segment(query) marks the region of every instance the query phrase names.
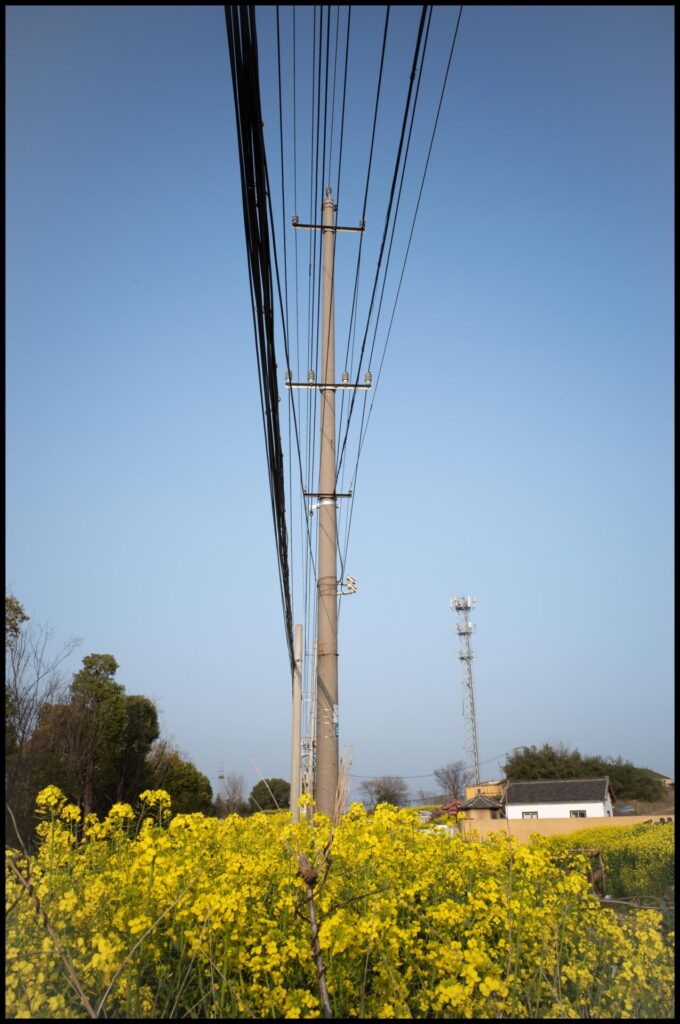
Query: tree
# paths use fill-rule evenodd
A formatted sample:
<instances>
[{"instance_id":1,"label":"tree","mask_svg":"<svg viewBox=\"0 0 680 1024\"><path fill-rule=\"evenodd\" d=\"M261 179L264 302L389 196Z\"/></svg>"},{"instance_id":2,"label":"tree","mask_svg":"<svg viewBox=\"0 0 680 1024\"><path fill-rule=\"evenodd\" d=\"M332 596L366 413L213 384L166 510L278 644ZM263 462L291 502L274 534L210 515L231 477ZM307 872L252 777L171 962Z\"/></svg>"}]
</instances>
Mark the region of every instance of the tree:
<instances>
[{"instance_id":1,"label":"tree","mask_svg":"<svg viewBox=\"0 0 680 1024\"><path fill-rule=\"evenodd\" d=\"M381 803L387 803L396 806L402 806L408 802L409 793L407 784L401 777L385 776L379 778L363 781L360 787L368 804L374 807Z\"/></svg>"},{"instance_id":2,"label":"tree","mask_svg":"<svg viewBox=\"0 0 680 1024\"><path fill-rule=\"evenodd\" d=\"M443 801L441 792L437 792L420 787L417 792L417 803L421 805L441 805Z\"/></svg>"},{"instance_id":3,"label":"tree","mask_svg":"<svg viewBox=\"0 0 680 1024\"><path fill-rule=\"evenodd\" d=\"M554 747L547 743L539 748L534 746L517 748L503 767L507 778L514 781L538 779L590 778L608 776L617 801L635 799L653 801L662 799L664 795L663 786L647 769L635 767L632 763L621 758L611 759L591 755L583 757L578 750L570 750L562 745Z\"/></svg>"},{"instance_id":4,"label":"tree","mask_svg":"<svg viewBox=\"0 0 680 1024\"><path fill-rule=\"evenodd\" d=\"M49 627L32 623L20 601L13 595L6 595L5 610L5 777L6 803L11 809L23 834L29 836L31 827L34 795L34 772L28 749L37 728L43 709L60 699L65 690L65 681L59 667L70 656L81 641L73 636L55 653L49 652L54 631ZM6 812L6 830L11 828L11 819Z\"/></svg>"},{"instance_id":5,"label":"tree","mask_svg":"<svg viewBox=\"0 0 680 1024\"><path fill-rule=\"evenodd\" d=\"M37 785L56 784L87 814L93 811L103 816L114 802L134 800L142 790L148 788L147 755L159 733L157 710L152 701L140 695L126 695L123 685L114 680L118 665L115 658L108 654L91 654L83 659L83 668L73 676L67 700L44 707L30 747Z\"/></svg>"},{"instance_id":6,"label":"tree","mask_svg":"<svg viewBox=\"0 0 680 1024\"><path fill-rule=\"evenodd\" d=\"M514 781L538 779L555 779L576 778L602 774L603 761L597 758L587 758L585 762L578 750L569 750L563 745L552 746L546 742L540 749L535 746L516 748L504 767L506 777Z\"/></svg>"},{"instance_id":7,"label":"tree","mask_svg":"<svg viewBox=\"0 0 680 1024\"><path fill-rule=\"evenodd\" d=\"M473 775L466 767L464 761L460 760L448 764L434 771L434 776L446 799L450 800L464 798L466 786L470 784Z\"/></svg>"},{"instance_id":8,"label":"tree","mask_svg":"<svg viewBox=\"0 0 680 1024\"><path fill-rule=\"evenodd\" d=\"M172 811L179 814L198 813L209 815L214 814L212 789L209 779L166 740L160 740L155 745L148 758L148 766L150 770L150 788L164 789L170 795L172 803Z\"/></svg>"},{"instance_id":9,"label":"tree","mask_svg":"<svg viewBox=\"0 0 680 1024\"><path fill-rule=\"evenodd\" d=\"M147 758L153 744L159 737L158 713L155 704L149 698L139 695L127 695L125 699L126 715L126 726L123 750L118 769L115 798L116 802L131 802L145 789L149 788L149 769Z\"/></svg>"},{"instance_id":10,"label":"tree","mask_svg":"<svg viewBox=\"0 0 680 1024\"><path fill-rule=\"evenodd\" d=\"M262 780L255 785L251 791L249 799L249 807L252 813L260 810L281 809L288 809L290 800L290 783L280 778L272 778Z\"/></svg>"},{"instance_id":11,"label":"tree","mask_svg":"<svg viewBox=\"0 0 680 1024\"><path fill-rule=\"evenodd\" d=\"M5 643L6 665L5 692L6 720L6 754L20 754L37 727L40 711L44 705L55 701L64 690L64 679L58 669L81 642L78 638L70 638L56 654L50 654L48 648L53 636L53 630L48 626L35 625L25 626L31 620L16 597L10 595L6 597L5 618ZM19 770L15 764L14 775Z\"/></svg>"},{"instance_id":12,"label":"tree","mask_svg":"<svg viewBox=\"0 0 680 1024\"><path fill-rule=\"evenodd\" d=\"M218 817L222 818L231 814L245 814L248 810L248 803L245 795L246 781L242 775L235 773L228 773L223 781L219 792L215 800L215 809Z\"/></svg>"},{"instance_id":13,"label":"tree","mask_svg":"<svg viewBox=\"0 0 680 1024\"><path fill-rule=\"evenodd\" d=\"M113 680L119 664L110 654L90 654L83 659L83 668L75 675L71 684L69 709L66 719L66 748L77 799L85 816L93 810L103 815L113 801L112 794L116 791L120 767L125 755L125 738L127 723L127 712L123 685Z\"/></svg>"},{"instance_id":14,"label":"tree","mask_svg":"<svg viewBox=\"0 0 680 1024\"><path fill-rule=\"evenodd\" d=\"M610 761L606 765L608 776L617 799L653 802L663 800L668 796L659 777L654 775L649 769L636 767L630 762L618 757L614 761Z\"/></svg>"}]
</instances>

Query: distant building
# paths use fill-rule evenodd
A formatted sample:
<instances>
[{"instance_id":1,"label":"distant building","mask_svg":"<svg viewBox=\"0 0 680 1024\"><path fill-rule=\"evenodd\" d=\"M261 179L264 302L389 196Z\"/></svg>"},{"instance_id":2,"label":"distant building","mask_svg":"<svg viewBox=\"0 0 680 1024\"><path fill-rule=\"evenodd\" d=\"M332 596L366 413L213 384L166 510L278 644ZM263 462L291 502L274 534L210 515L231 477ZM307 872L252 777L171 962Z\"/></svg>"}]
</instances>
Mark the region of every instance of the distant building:
<instances>
[{"instance_id":1,"label":"distant building","mask_svg":"<svg viewBox=\"0 0 680 1024\"><path fill-rule=\"evenodd\" d=\"M667 793L674 793L674 780L670 777L666 776L661 773L656 772L650 769L647 769L650 775L659 781L663 786Z\"/></svg>"},{"instance_id":2,"label":"distant building","mask_svg":"<svg viewBox=\"0 0 680 1024\"><path fill-rule=\"evenodd\" d=\"M506 780L497 780L495 781L489 781L466 786L465 793L465 799L470 800L479 795L485 796L493 800L501 801L506 784Z\"/></svg>"},{"instance_id":3,"label":"distant building","mask_svg":"<svg viewBox=\"0 0 680 1024\"><path fill-rule=\"evenodd\" d=\"M591 779L562 779L527 781L507 781L504 800L506 817L511 820L526 819L612 817L615 799L608 777Z\"/></svg>"}]
</instances>

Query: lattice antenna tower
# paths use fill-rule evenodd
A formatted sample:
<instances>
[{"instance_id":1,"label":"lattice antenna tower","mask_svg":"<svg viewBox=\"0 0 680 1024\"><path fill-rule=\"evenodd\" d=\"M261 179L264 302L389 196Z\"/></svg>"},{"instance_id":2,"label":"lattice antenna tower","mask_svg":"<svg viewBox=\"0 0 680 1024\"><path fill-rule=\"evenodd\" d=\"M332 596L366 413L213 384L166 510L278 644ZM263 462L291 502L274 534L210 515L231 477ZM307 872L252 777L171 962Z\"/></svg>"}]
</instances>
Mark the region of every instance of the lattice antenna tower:
<instances>
[{"instance_id":1,"label":"lattice antenna tower","mask_svg":"<svg viewBox=\"0 0 680 1024\"><path fill-rule=\"evenodd\" d=\"M475 597L452 597L450 601L451 608L460 616L456 629L461 641L461 646L458 656L462 664L464 743L466 762L473 770L476 785L480 783L480 773L472 664L473 656L471 645L471 636L475 626L470 621L469 616L476 603Z\"/></svg>"}]
</instances>

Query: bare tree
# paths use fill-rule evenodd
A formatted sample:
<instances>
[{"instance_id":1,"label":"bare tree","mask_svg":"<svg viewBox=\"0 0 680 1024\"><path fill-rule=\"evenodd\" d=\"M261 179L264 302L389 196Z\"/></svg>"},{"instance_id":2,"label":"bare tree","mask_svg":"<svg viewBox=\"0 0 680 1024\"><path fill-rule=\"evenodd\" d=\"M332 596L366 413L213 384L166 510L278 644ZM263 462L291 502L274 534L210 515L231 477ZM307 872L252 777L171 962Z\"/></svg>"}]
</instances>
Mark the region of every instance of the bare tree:
<instances>
[{"instance_id":1,"label":"bare tree","mask_svg":"<svg viewBox=\"0 0 680 1024\"><path fill-rule=\"evenodd\" d=\"M5 638L6 672L5 686L7 759L6 757L6 783L8 800L21 769L26 746L35 731L43 708L60 700L65 692L65 680L59 668L81 642L79 638L71 637L56 654L48 652L54 633L50 627L36 624L26 625L30 620L20 602L12 595L7 595L5 614L6 633Z\"/></svg>"},{"instance_id":2,"label":"bare tree","mask_svg":"<svg viewBox=\"0 0 680 1024\"><path fill-rule=\"evenodd\" d=\"M417 803L424 805L434 805L441 804L442 800L442 794L439 792L435 792L421 788L419 788L417 796Z\"/></svg>"},{"instance_id":3,"label":"bare tree","mask_svg":"<svg viewBox=\"0 0 680 1024\"><path fill-rule=\"evenodd\" d=\"M409 791L406 783L401 777L385 776L379 778L363 781L360 787L368 804L373 807L380 803L388 803L397 806L402 806L408 803Z\"/></svg>"},{"instance_id":4,"label":"bare tree","mask_svg":"<svg viewBox=\"0 0 680 1024\"><path fill-rule=\"evenodd\" d=\"M472 778L472 774L466 767L464 761L460 760L448 764L441 768L435 770L434 775L436 780L447 799L457 799L465 796L465 789L470 783Z\"/></svg>"},{"instance_id":5,"label":"bare tree","mask_svg":"<svg viewBox=\"0 0 680 1024\"><path fill-rule=\"evenodd\" d=\"M247 809L246 780L241 774L230 772L225 776L215 801L218 817L242 813Z\"/></svg>"}]
</instances>

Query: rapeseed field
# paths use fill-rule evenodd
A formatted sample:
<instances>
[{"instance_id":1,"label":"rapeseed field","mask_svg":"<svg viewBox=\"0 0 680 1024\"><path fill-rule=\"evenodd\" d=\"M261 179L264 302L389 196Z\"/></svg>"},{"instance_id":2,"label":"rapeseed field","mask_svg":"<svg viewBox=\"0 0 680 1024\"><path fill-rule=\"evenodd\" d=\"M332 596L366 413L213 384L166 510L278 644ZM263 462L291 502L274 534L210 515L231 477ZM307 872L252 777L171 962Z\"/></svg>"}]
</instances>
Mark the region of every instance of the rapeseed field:
<instances>
[{"instance_id":1,"label":"rapeseed field","mask_svg":"<svg viewBox=\"0 0 680 1024\"><path fill-rule=\"evenodd\" d=\"M673 1018L673 936L653 909L618 916L591 893L585 855L545 841L523 846L503 835L479 843L421 826L416 812L381 804L371 816L357 803L335 824L309 807L297 825L288 812L216 819L197 814L172 816L169 797L162 791L143 792L139 810L117 803L102 822L92 815L85 820L56 787L48 787L38 797L40 845L34 857L13 849L6 853L6 1014L12 1018L321 1018ZM669 824L644 832L620 828L613 843L645 846L641 864L668 857L674 831Z\"/></svg>"}]
</instances>

